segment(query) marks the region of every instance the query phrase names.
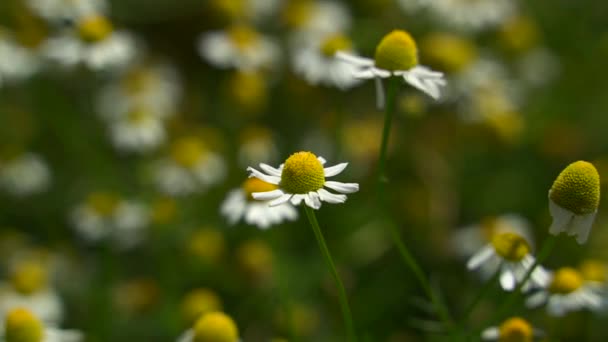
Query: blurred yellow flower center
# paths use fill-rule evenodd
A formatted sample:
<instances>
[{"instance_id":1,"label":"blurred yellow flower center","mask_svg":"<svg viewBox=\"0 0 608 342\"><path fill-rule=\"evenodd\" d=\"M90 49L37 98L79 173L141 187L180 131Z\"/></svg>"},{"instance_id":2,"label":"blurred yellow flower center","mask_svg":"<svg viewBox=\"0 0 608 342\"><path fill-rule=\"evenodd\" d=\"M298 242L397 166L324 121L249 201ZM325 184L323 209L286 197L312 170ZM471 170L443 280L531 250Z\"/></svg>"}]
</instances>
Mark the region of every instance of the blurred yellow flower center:
<instances>
[{"instance_id":1,"label":"blurred yellow flower center","mask_svg":"<svg viewBox=\"0 0 608 342\"><path fill-rule=\"evenodd\" d=\"M236 19L244 17L247 11L245 7L245 1L241 0L212 0L211 3L212 8L217 11L220 16L223 16L229 19Z\"/></svg>"},{"instance_id":2,"label":"blurred yellow flower center","mask_svg":"<svg viewBox=\"0 0 608 342\"><path fill-rule=\"evenodd\" d=\"M219 297L212 291L204 288L199 288L188 293L183 299L181 307L183 316L188 323L193 323L204 314L209 312L221 310L222 308L222 304Z\"/></svg>"},{"instance_id":3,"label":"blurred yellow flower center","mask_svg":"<svg viewBox=\"0 0 608 342\"><path fill-rule=\"evenodd\" d=\"M279 187L278 186L263 181L257 178L253 177L248 179L243 183L242 187L246 194L248 200L254 200L251 193L260 192L265 192L275 190Z\"/></svg>"},{"instance_id":4,"label":"blurred yellow flower center","mask_svg":"<svg viewBox=\"0 0 608 342\"><path fill-rule=\"evenodd\" d=\"M529 245L525 239L521 236L517 234L508 232L506 233L501 233L493 235L491 242L497 254L504 259L510 261L514 261L514 262L522 260L530 251Z\"/></svg>"},{"instance_id":5,"label":"blurred yellow flower center","mask_svg":"<svg viewBox=\"0 0 608 342\"><path fill-rule=\"evenodd\" d=\"M12 274L11 278L11 282L16 291L28 295L36 292L46 287L47 283L47 273L43 265L38 262L31 261L27 261L20 264Z\"/></svg>"},{"instance_id":6,"label":"blurred yellow flower center","mask_svg":"<svg viewBox=\"0 0 608 342\"><path fill-rule=\"evenodd\" d=\"M550 199L557 205L578 215L582 215L592 213L596 211L599 205L600 195L600 180L599 175L595 167L591 163L584 161L578 161L569 165L562 171L554 182L550 190L549 195Z\"/></svg>"},{"instance_id":7,"label":"blurred yellow flower center","mask_svg":"<svg viewBox=\"0 0 608 342\"><path fill-rule=\"evenodd\" d=\"M404 70L408 70L418 65L418 53L416 43L410 35L409 33L401 30L394 30L383 38L376 48L375 55L375 65L379 68L391 71Z\"/></svg>"},{"instance_id":8,"label":"blurred yellow flower center","mask_svg":"<svg viewBox=\"0 0 608 342\"><path fill-rule=\"evenodd\" d=\"M188 242L188 251L194 256L198 258L205 263L213 263L220 259L225 250L225 241L221 232L215 229L209 228L203 228L196 231L190 238Z\"/></svg>"},{"instance_id":9,"label":"blurred yellow flower center","mask_svg":"<svg viewBox=\"0 0 608 342\"><path fill-rule=\"evenodd\" d=\"M116 195L112 193L104 192L94 192L89 195L87 199L87 203L89 207L93 209L98 215L106 217L110 216L114 213L120 202L120 198Z\"/></svg>"},{"instance_id":10,"label":"blurred yellow flower center","mask_svg":"<svg viewBox=\"0 0 608 342\"><path fill-rule=\"evenodd\" d=\"M325 39L321 45L321 53L327 57L332 57L339 51L348 51L352 49L352 44L351 40L347 37L340 34L336 34Z\"/></svg>"},{"instance_id":11,"label":"blurred yellow flower center","mask_svg":"<svg viewBox=\"0 0 608 342\"><path fill-rule=\"evenodd\" d=\"M16 308L8 313L5 319L5 335L4 337L6 342L39 342L43 341L43 323L29 311L22 308Z\"/></svg>"},{"instance_id":12,"label":"blurred yellow flower center","mask_svg":"<svg viewBox=\"0 0 608 342\"><path fill-rule=\"evenodd\" d=\"M169 197L163 197L158 199L153 203L152 210L152 222L159 224L164 224L169 222L176 216L177 210L177 204L175 200Z\"/></svg>"},{"instance_id":13,"label":"blurred yellow flower center","mask_svg":"<svg viewBox=\"0 0 608 342\"><path fill-rule=\"evenodd\" d=\"M505 321L500 325L499 330L499 342L533 342L533 331L532 327L528 322L521 318L517 317L513 317Z\"/></svg>"},{"instance_id":14,"label":"blurred yellow flower center","mask_svg":"<svg viewBox=\"0 0 608 342\"><path fill-rule=\"evenodd\" d=\"M272 251L267 244L260 240L251 240L242 244L237 251L237 257L240 264L244 271L255 276L262 276L270 274L272 272L273 256Z\"/></svg>"},{"instance_id":15,"label":"blurred yellow flower center","mask_svg":"<svg viewBox=\"0 0 608 342\"><path fill-rule=\"evenodd\" d=\"M171 155L175 162L181 166L187 168L193 168L204 158L207 152L205 145L201 140L195 137L182 137L174 142L171 147Z\"/></svg>"},{"instance_id":16,"label":"blurred yellow flower center","mask_svg":"<svg viewBox=\"0 0 608 342\"><path fill-rule=\"evenodd\" d=\"M535 23L531 18L523 16L516 16L505 23L500 30L500 36L502 43L506 48L517 52L521 51L525 51L532 48L538 44L539 37L539 33Z\"/></svg>"},{"instance_id":17,"label":"blurred yellow flower center","mask_svg":"<svg viewBox=\"0 0 608 342\"><path fill-rule=\"evenodd\" d=\"M123 80L123 84L124 88L128 94L133 95L144 92L157 80L155 73L145 68L139 68L132 70L125 76Z\"/></svg>"},{"instance_id":18,"label":"blurred yellow flower center","mask_svg":"<svg viewBox=\"0 0 608 342\"><path fill-rule=\"evenodd\" d=\"M137 109L130 111L127 115L127 120L131 123L136 125L138 124L142 124L151 116L148 112L143 109Z\"/></svg>"},{"instance_id":19,"label":"blurred yellow flower center","mask_svg":"<svg viewBox=\"0 0 608 342\"><path fill-rule=\"evenodd\" d=\"M291 0L293 1L288 1L282 13L285 24L291 28L299 28L305 25L311 17L314 10L315 5L312 1L308 0Z\"/></svg>"},{"instance_id":20,"label":"blurred yellow flower center","mask_svg":"<svg viewBox=\"0 0 608 342\"><path fill-rule=\"evenodd\" d=\"M242 50L247 49L253 46L258 42L259 38L259 34L255 30L250 27L242 25L237 25L229 28L228 34L231 40L238 48Z\"/></svg>"},{"instance_id":21,"label":"blurred yellow flower center","mask_svg":"<svg viewBox=\"0 0 608 342\"><path fill-rule=\"evenodd\" d=\"M601 283L605 283L608 279L606 273L607 269L606 265L602 262L597 260L585 260L579 268L582 276L585 280L597 282Z\"/></svg>"},{"instance_id":22,"label":"blurred yellow flower center","mask_svg":"<svg viewBox=\"0 0 608 342\"><path fill-rule=\"evenodd\" d=\"M92 43L101 41L108 37L112 33L113 29L111 22L105 17L100 15L94 15L83 19L78 23L77 29L81 39L86 42Z\"/></svg>"},{"instance_id":23,"label":"blurred yellow flower center","mask_svg":"<svg viewBox=\"0 0 608 342\"><path fill-rule=\"evenodd\" d=\"M471 41L453 34L443 33L435 33L425 38L421 43L423 56L425 61L437 66L446 71L452 71L456 72L462 70L476 59L477 53L475 46Z\"/></svg>"},{"instance_id":24,"label":"blurred yellow flower center","mask_svg":"<svg viewBox=\"0 0 608 342\"><path fill-rule=\"evenodd\" d=\"M319 190L325 183L324 169L321 163L313 153L309 152L298 152L291 155L286 161L283 168L280 185L287 193L296 194L305 194L309 192Z\"/></svg>"},{"instance_id":25,"label":"blurred yellow flower center","mask_svg":"<svg viewBox=\"0 0 608 342\"><path fill-rule=\"evenodd\" d=\"M229 92L237 103L239 105L245 108L254 110L260 107L264 102L266 98L266 85L263 77L257 73L246 72L248 73L239 72L234 74L228 81Z\"/></svg>"},{"instance_id":26,"label":"blurred yellow flower center","mask_svg":"<svg viewBox=\"0 0 608 342\"><path fill-rule=\"evenodd\" d=\"M194 335L193 342L237 342L239 338L236 325L232 319L224 313L218 312L211 312L206 314L197 321L194 326Z\"/></svg>"},{"instance_id":27,"label":"blurred yellow flower center","mask_svg":"<svg viewBox=\"0 0 608 342\"><path fill-rule=\"evenodd\" d=\"M557 294L568 294L573 292L580 288L583 284L583 277L579 272L572 268L565 267L556 271L551 282L549 286L549 292Z\"/></svg>"}]
</instances>

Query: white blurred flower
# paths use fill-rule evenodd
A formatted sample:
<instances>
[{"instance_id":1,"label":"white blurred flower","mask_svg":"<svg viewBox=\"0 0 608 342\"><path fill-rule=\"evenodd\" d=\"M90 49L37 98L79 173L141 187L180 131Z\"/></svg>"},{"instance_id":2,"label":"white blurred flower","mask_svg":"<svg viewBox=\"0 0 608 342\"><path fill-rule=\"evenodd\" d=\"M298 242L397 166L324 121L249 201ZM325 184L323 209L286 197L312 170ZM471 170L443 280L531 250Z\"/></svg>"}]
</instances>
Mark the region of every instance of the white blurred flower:
<instances>
[{"instance_id":1,"label":"white blurred flower","mask_svg":"<svg viewBox=\"0 0 608 342\"><path fill-rule=\"evenodd\" d=\"M286 1L283 10L283 19L296 36L300 39L317 39L321 37L342 32L347 32L350 28L352 19L347 7L343 3L335 1L310 1L306 0L300 1Z\"/></svg>"},{"instance_id":2,"label":"white blurred flower","mask_svg":"<svg viewBox=\"0 0 608 342\"><path fill-rule=\"evenodd\" d=\"M31 153L24 154L4 161L0 161L0 187L12 194L16 196L25 196L44 191L49 185L51 181L51 174L47 165L38 155Z\"/></svg>"},{"instance_id":3,"label":"white blurred flower","mask_svg":"<svg viewBox=\"0 0 608 342\"><path fill-rule=\"evenodd\" d=\"M0 88L5 84L15 83L28 78L38 71L40 67L40 60L36 52L17 43L9 33L3 32L0 27Z\"/></svg>"},{"instance_id":4,"label":"white blurred flower","mask_svg":"<svg viewBox=\"0 0 608 342\"><path fill-rule=\"evenodd\" d=\"M522 318L518 317L512 317L500 323L500 326L495 326L487 328L483 330L481 336L483 340L506 342L514 342L518 341L523 342L531 342L537 337L544 336L543 332L535 328L528 322Z\"/></svg>"},{"instance_id":5,"label":"white blurred flower","mask_svg":"<svg viewBox=\"0 0 608 342\"><path fill-rule=\"evenodd\" d=\"M16 341L59 342L78 342L82 341L83 337L81 332L74 330L62 330L53 326L49 326L43 321L30 309L22 307L15 307L9 311L3 321L3 325L0 331L0 340L5 341Z\"/></svg>"},{"instance_id":6,"label":"white blurred flower","mask_svg":"<svg viewBox=\"0 0 608 342\"><path fill-rule=\"evenodd\" d=\"M106 0L26 0L30 8L39 16L51 22L60 23L67 21L73 21L93 14L106 13L108 6Z\"/></svg>"},{"instance_id":7,"label":"white blurred flower","mask_svg":"<svg viewBox=\"0 0 608 342\"><path fill-rule=\"evenodd\" d=\"M109 124L110 135L112 142L117 149L121 151L143 153L153 150L166 141L166 135L162 120L150 114L143 109L128 113L124 118L118 118L110 121Z\"/></svg>"},{"instance_id":8,"label":"white blurred flower","mask_svg":"<svg viewBox=\"0 0 608 342\"><path fill-rule=\"evenodd\" d=\"M511 17L516 12L516 1L512 0L426 0L426 6L437 23L458 30L470 32L475 32L494 27Z\"/></svg>"},{"instance_id":9,"label":"white blurred flower","mask_svg":"<svg viewBox=\"0 0 608 342\"><path fill-rule=\"evenodd\" d=\"M257 126L249 126L240 134L240 142L237 155L239 165L246 167L260 160L272 161L276 159L278 155L278 148L272 137L272 132L268 128Z\"/></svg>"}]
</instances>

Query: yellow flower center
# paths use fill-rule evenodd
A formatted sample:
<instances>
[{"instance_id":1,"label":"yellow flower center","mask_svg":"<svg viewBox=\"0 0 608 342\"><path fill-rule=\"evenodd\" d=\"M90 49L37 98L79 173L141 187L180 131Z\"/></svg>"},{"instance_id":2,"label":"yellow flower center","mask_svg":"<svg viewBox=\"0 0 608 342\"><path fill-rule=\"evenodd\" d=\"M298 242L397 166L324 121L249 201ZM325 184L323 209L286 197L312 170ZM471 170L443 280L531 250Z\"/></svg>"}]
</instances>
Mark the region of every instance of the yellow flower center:
<instances>
[{"instance_id":1,"label":"yellow flower center","mask_svg":"<svg viewBox=\"0 0 608 342\"><path fill-rule=\"evenodd\" d=\"M325 39L321 45L321 51L324 56L329 57L333 57L339 51L348 51L352 49L352 44L351 40L347 37L341 34L337 34L329 37Z\"/></svg>"},{"instance_id":2,"label":"yellow flower center","mask_svg":"<svg viewBox=\"0 0 608 342\"><path fill-rule=\"evenodd\" d=\"M252 193L259 192L265 192L275 190L279 187L278 186L263 181L254 177L248 179L243 183L242 187L246 194L248 200L253 201Z\"/></svg>"},{"instance_id":3,"label":"yellow flower center","mask_svg":"<svg viewBox=\"0 0 608 342\"><path fill-rule=\"evenodd\" d=\"M580 288L583 284L584 280L582 276L579 272L572 268L564 267L556 271L551 282L549 286L549 292L557 294L568 294L573 292Z\"/></svg>"},{"instance_id":4,"label":"yellow flower center","mask_svg":"<svg viewBox=\"0 0 608 342\"><path fill-rule=\"evenodd\" d=\"M129 123L136 125L143 124L150 116L150 115L147 111L142 108L138 108L131 111L127 114L127 119Z\"/></svg>"},{"instance_id":5,"label":"yellow flower center","mask_svg":"<svg viewBox=\"0 0 608 342\"><path fill-rule=\"evenodd\" d=\"M222 17L231 20L233 20L245 17L247 10L245 6L245 1L241 0L212 0L210 4L211 6L216 12L215 14L219 17Z\"/></svg>"},{"instance_id":6,"label":"yellow flower center","mask_svg":"<svg viewBox=\"0 0 608 342\"><path fill-rule=\"evenodd\" d=\"M376 48L375 55L375 65L379 68L391 71L404 70L408 70L417 65L418 65L418 55L416 43L410 35L409 33L401 30L394 30L383 38Z\"/></svg>"},{"instance_id":7,"label":"yellow flower center","mask_svg":"<svg viewBox=\"0 0 608 342\"><path fill-rule=\"evenodd\" d=\"M452 71L456 72L462 70L476 59L477 53L475 46L471 41L452 34L444 33L435 33L425 38L421 43L423 54L425 61L437 66L441 69L448 71Z\"/></svg>"},{"instance_id":8,"label":"yellow flower center","mask_svg":"<svg viewBox=\"0 0 608 342\"><path fill-rule=\"evenodd\" d=\"M237 251L237 258L242 269L247 273L254 276L264 276L270 274L272 271L273 257L272 251L267 244L260 240L251 240L242 244Z\"/></svg>"},{"instance_id":9,"label":"yellow flower center","mask_svg":"<svg viewBox=\"0 0 608 342\"><path fill-rule=\"evenodd\" d=\"M499 342L529 342L533 341L533 331L532 327L528 322L521 318L517 317L512 317L501 324L499 328Z\"/></svg>"},{"instance_id":10,"label":"yellow flower center","mask_svg":"<svg viewBox=\"0 0 608 342\"><path fill-rule=\"evenodd\" d=\"M102 41L106 38L112 33L113 29L112 24L106 17L99 15L94 15L83 19L78 23L77 27L78 33L81 39L86 42L91 43Z\"/></svg>"},{"instance_id":11,"label":"yellow flower center","mask_svg":"<svg viewBox=\"0 0 608 342\"><path fill-rule=\"evenodd\" d=\"M261 107L266 100L266 86L264 78L260 74L249 72L245 73L239 72L233 75L228 81L228 91L238 105L246 109L255 110Z\"/></svg>"},{"instance_id":12,"label":"yellow flower center","mask_svg":"<svg viewBox=\"0 0 608 342\"><path fill-rule=\"evenodd\" d=\"M607 282L606 266L603 262L596 260L585 260L579 267L582 277L586 280L602 283Z\"/></svg>"},{"instance_id":13,"label":"yellow flower center","mask_svg":"<svg viewBox=\"0 0 608 342\"><path fill-rule=\"evenodd\" d=\"M220 298L211 290L203 288L199 288L188 293L183 299L181 307L183 316L188 323L193 323L204 314L222 309L222 304Z\"/></svg>"},{"instance_id":14,"label":"yellow flower center","mask_svg":"<svg viewBox=\"0 0 608 342\"><path fill-rule=\"evenodd\" d=\"M206 156L207 150L203 142L199 139L195 137L182 137L174 142L171 147L171 155L175 162L181 166L187 168L193 168Z\"/></svg>"},{"instance_id":15,"label":"yellow flower center","mask_svg":"<svg viewBox=\"0 0 608 342\"><path fill-rule=\"evenodd\" d=\"M154 223L161 224L169 223L176 216L177 212L177 205L176 201L172 198L168 197L163 197L154 201L152 208L152 216L151 218Z\"/></svg>"},{"instance_id":16,"label":"yellow flower center","mask_svg":"<svg viewBox=\"0 0 608 342\"><path fill-rule=\"evenodd\" d=\"M12 274L11 278L11 282L16 291L23 294L28 295L36 292L41 289L45 288L47 284L47 273L44 267L39 262L31 261L27 261L20 264Z\"/></svg>"},{"instance_id":17,"label":"yellow flower center","mask_svg":"<svg viewBox=\"0 0 608 342\"><path fill-rule=\"evenodd\" d=\"M314 10L315 5L312 1L308 0L291 0L293 1L288 1L286 6L285 6L282 14L283 20L288 27L293 28L299 28L305 25L311 17Z\"/></svg>"},{"instance_id":18,"label":"yellow flower center","mask_svg":"<svg viewBox=\"0 0 608 342\"><path fill-rule=\"evenodd\" d=\"M115 194L107 192L94 192L89 195L87 199L87 203L89 207L93 209L98 215L105 217L111 216L114 213L120 202L120 198Z\"/></svg>"},{"instance_id":19,"label":"yellow flower center","mask_svg":"<svg viewBox=\"0 0 608 342\"><path fill-rule=\"evenodd\" d=\"M559 206L572 212L577 215L589 214L596 211L598 207L600 198L600 180L599 175L595 167L591 163L584 161L578 161L569 165L562 171L554 182L549 192L549 196L552 201Z\"/></svg>"},{"instance_id":20,"label":"yellow flower center","mask_svg":"<svg viewBox=\"0 0 608 342\"><path fill-rule=\"evenodd\" d=\"M258 42L259 38L259 34L255 30L248 26L242 25L235 25L228 30L228 34L231 40L236 46L239 49L244 50L249 48L253 46Z\"/></svg>"},{"instance_id":21,"label":"yellow flower center","mask_svg":"<svg viewBox=\"0 0 608 342\"><path fill-rule=\"evenodd\" d=\"M238 332L235 322L228 316L221 312L211 312L206 314L197 321L194 326L194 335L193 342L237 342L239 338L238 336Z\"/></svg>"},{"instance_id":22,"label":"yellow flower center","mask_svg":"<svg viewBox=\"0 0 608 342\"><path fill-rule=\"evenodd\" d=\"M305 194L309 192L318 190L324 186L325 179L323 166L314 154L310 152L298 152L291 155L286 161L283 168L280 185L287 193L296 194Z\"/></svg>"},{"instance_id":23,"label":"yellow flower center","mask_svg":"<svg viewBox=\"0 0 608 342\"><path fill-rule=\"evenodd\" d=\"M525 51L533 47L538 43L539 37L538 29L535 23L531 18L523 16L518 16L512 18L503 25L500 31L500 36L502 43L506 48L517 52L521 51Z\"/></svg>"},{"instance_id":24,"label":"yellow flower center","mask_svg":"<svg viewBox=\"0 0 608 342\"><path fill-rule=\"evenodd\" d=\"M494 234L492 238L491 242L497 254L501 257L506 260L515 262L523 259L530 251L530 247L526 240L521 236L517 234L508 232L504 233Z\"/></svg>"},{"instance_id":25,"label":"yellow flower center","mask_svg":"<svg viewBox=\"0 0 608 342\"><path fill-rule=\"evenodd\" d=\"M150 70L144 67L134 69L127 73L122 82L124 88L128 94L133 95L145 92L156 80L156 74Z\"/></svg>"},{"instance_id":26,"label":"yellow flower center","mask_svg":"<svg viewBox=\"0 0 608 342\"><path fill-rule=\"evenodd\" d=\"M44 333L42 322L29 311L22 308L16 308L8 313L5 319L5 342L42 342Z\"/></svg>"},{"instance_id":27,"label":"yellow flower center","mask_svg":"<svg viewBox=\"0 0 608 342\"><path fill-rule=\"evenodd\" d=\"M189 253L205 263L213 263L220 259L225 250L225 241L221 232L215 229L209 228L202 228L193 233L188 242L188 246L187 246Z\"/></svg>"}]
</instances>

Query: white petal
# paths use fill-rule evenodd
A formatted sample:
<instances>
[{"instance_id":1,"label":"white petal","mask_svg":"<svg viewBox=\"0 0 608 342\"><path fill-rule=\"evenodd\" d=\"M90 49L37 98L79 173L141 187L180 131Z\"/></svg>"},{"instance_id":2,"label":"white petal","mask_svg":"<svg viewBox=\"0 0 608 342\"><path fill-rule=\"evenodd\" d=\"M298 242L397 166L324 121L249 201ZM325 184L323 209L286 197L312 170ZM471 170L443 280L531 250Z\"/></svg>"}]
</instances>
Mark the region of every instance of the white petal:
<instances>
[{"instance_id":1,"label":"white petal","mask_svg":"<svg viewBox=\"0 0 608 342\"><path fill-rule=\"evenodd\" d=\"M259 179L268 183L278 185L280 182L281 178L276 176L268 175L262 173L254 168L248 166L247 171L251 172L249 177L255 177Z\"/></svg>"},{"instance_id":2,"label":"white petal","mask_svg":"<svg viewBox=\"0 0 608 342\"><path fill-rule=\"evenodd\" d=\"M507 269L503 270L500 276L500 283L502 288L507 291L513 291L515 287L515 283L516 283L514 274L513 273L510 269L506 268Z\"/></svg>"},{"instance_id":3,"label":"white petal","mask_svg":"<svg viewBox=\"0 0 608 342\"><path fill-rule=\"evenodd\" d=\"M573 219L570 224L568 231L569 235L577 235L576 239L579 244L583 244L586 242L595 219L596 212L584 215L575 215Z\"/></svg>"},{"instance_id":4,"label":"white petal","mask_svg":"<svg viewBox=\"0 0 608 342\"><path fill-rule=\"evenodd\" d=\"M266 164L260 162L259 167L268 174L272 176L280 177L282 173L281 170L278 169Z\"/></svg>"},{"instance_id":5,"label":"white petal","mask_svg":"<svg viewBox=\"0 0 608 342\"><path fill-rule=\"evenodd\" d=\"M366 69L364 70L357 70L352 73L353 78L358 79L356 80L374 79L377 77L371 69Z\"/></svg>"},{"instance_id":6,"label":"white petal","mask_svg":"<svg viewBox=\"0 0 608 342\"><path fill-rule=\"evenodd\" d=\"M316 192L318 193L321 200L330 203L335 204L344 203L347 199L346 195L343 195L333 194L324 189L320 189Z\"/></svg>"},{"instance_id":7,"label":"white petal","mask_svg":"<svg viewBox=\"0 0 608 342\"><path fill-rule=\"evenodd\" d=\"M289 201L293 195L291 194L284 194L278 198L274 200L269 203L269 206L275 206L283 204Z\"/></svg>"},{"instance_id":8,"label":"white petal","mask_svg":"<svg viewBox=\"0 0 608 342\"><path fill-rule=\"evenodd\" d=\"M316 192L310 192L304 197L307 205L308 205L314 209L319 209L321 206L321 202L319 196ZM312 202L306 202L308 198Z\"/></svg>"},{"instance_id":9,"label":"white petal","mask_svg":"<svg viewBox=\"0 0 608 342\"><path fill-rule=\"evenodd\" d=\"M324 185L329 188L345 194L357 192L359 189L359 185L356 183L345 183L333 181L326 181Z\"/></svg>"},{"instance_id":10,"label":"white petal","mask_svg":"<svg viewBox=\"0 0 608 342\"><path fill-rule=\"evenodd\" d=\"M341 60L352 64L355 65L363 67L368 66L373 66L374 64L374 60L367 58L362 57L353 55L342 51L338 51L335 56L337 58Z\"/></svg>"},{"instance_id":11,"label":"white petal","mask_svg":"<svg viewBox=\"0 0 608 342\"><path fill-rule=\"evenodd\" d=\"M472 270L477 269L481 265L491 258L491 257L495 255L493 247L490 245L486 245L478 252L471 257L467 263L467 269Z\"/></svg>"},{"instance_id":12,"label":"white petal","mask_svg":"<svg viewBox=\"0 0 608 342\"><path fill-rule=\"evenodd\" d=\"M334 166L325 168L324 171L325 178L326 177L331 177L336 175L340 173L347 167L348 163L341 163Z\"/></svg>"},{"instance_id":13,"label":"white petal","mask_svg":"<svg viewBox=\"0 0 608 342\"><path fill-rule=\"evenodd\" d=\"M500 333L499 328L495 327L491 327L484 330L483 331L481 335L482 339L487 340L498 340L500 336Z\"/></svg>"},{"instance_id":14,"label":"white petal","mask_svg":"<svg viewBox=\"0 0 608 342\"><path fill-rule=\"evenodd\" d=\"M542 290L535 293L534 293L527 298L525 303L527 308L534 308L540 306L546 302L548 297L548 295L546 291Z\"/></svg>"},{"instance_id":15,"label":"white petal","mask_svg":"<svg viewBox=\"0 0 608 342\"><path fill-rule=\"evenodd\" d=\"M317 157L317 158L319 162L323 165L326 163L326 159L320 156Z\"/></svg>"},{"instance_id":16,"label":"white petal","mask_svg":"<svg viewBox=\"0 0 608 342\"><path fill-rule=\"evenodd\" d=\"M276 199L284 195L283 191L279 189L274 190L265 192L256 192L252 193L252 197L257 200L264 200L262 201L272 200Z\"/></svg>"},{"instance_id":17,"label":"white petal","mask_svg":"<svg viewBox=\"0 0 608 342\"><path fill-rule=\"evenodd\" d=\"M376 96L376 104L378 109L383 109L385 105L385 99L384 90L382 82L382 79L378 78L375 78Z\"/></svg>"},{"instance_id":18,"label":"white petal","mask_svg":"<svg viewBox=\"0 0 608 342\"><path fill-rule=\"evenodd\" d=\"M301 204L301 203L304 199L305 195L299 194L295 194L291 199L291 201L292 205L297 206Z\"/></svg>"},{"instance_id":19,"label":"white petal","mask_svg":"<svg viewBox=\"0 0 608 342\"><path fill-rule=\"evenodd\" d=\"M561 207L555 203L549 198L549 210L552 217L553 221L549 229L550 234L557 235L562 232L566 231L572 219L574 214L570 211Z\"/></svg>"}]
</instances>

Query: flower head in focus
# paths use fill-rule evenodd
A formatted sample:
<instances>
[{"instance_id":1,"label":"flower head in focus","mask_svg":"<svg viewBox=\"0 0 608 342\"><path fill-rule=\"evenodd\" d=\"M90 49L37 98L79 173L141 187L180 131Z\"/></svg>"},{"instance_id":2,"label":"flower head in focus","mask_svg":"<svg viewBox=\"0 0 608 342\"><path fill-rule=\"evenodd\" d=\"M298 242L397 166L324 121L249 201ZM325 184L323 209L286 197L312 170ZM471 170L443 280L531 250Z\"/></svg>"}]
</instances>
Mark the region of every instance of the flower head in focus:
<instances>
[{"instance_id":1,"label":"flower head in focus","mask_svg":"<svg viewBox=\"0 0 608 342\"><path fill-rule=\"evenodd\" d=\"M231 317L222 312L214 311L202 315L194 324L192 328L188 330L178 338L177 342L238 342L239 338L238 329Z\"/></svg>"},{"instance_id":2,"label":"flower head in focus","mask_svg":"<svg viewBox=\"0 0 608 342\"><path fill-rule=\"evenodd\" d=\"M312 152L298 152L293 154L282 164L277 168L261 163L260 167L265 173L251 167L247 169L250 173L250 177L254 177L271 184L277 185L279 188L269 191L252 193L253 199L268 201L270 206L276 206L290 201L295 207L303 202L308 206L314 209L320 209L322 200L329 203L344 203L347 198L345 194L353 193L359 191L359 185L355 183L345 183L333 181L326 181L326 177L332 177L342 172L346 167L348 163L343 163L327 168L323 166L326 162L324 158L315 156ZM341 193L334 194L326 190L325 187Z\"/></svg>"},{"instance_id":3,"label":"flower head in focus","mask_svg":"<svg viewBox=\"0 0 608 342\"><path fill-rule=\"evenodd\" d=\"M83 339L82 334L74 330L61 330L54 327L45 325L38 317L29 310L21 307L16 307L9 312L4 319L3 341L8 342L78 342Z\"/></svg>"},{"instance_id":4,"label":"flower head in focus","mask_svg":"<svg viewBox=\"0 0 608 342\"><path fill-rule=\"evenodd\" d=\"M497 327L490 327L482 331L482 339L488 341L511 342L532 342L535 337L541 336L544 334L539 330L535 329L528 321L520 317L511 317L504 321Z\"/></svg>"},{"instance_id":5,"label":"flower head in focus","mask_svg":"<svg viewBox=\"0 0 608 342\"><path fill-rule=\"evenodd\" d=\"M599 204L600 196L600 179L597 171L593 164L585 161L578 161L569 165L560 173L549 191L549 207L553 222L549 229L551 234L557 235L564 231L569 235L575 235L578 243L582 244L586 242L595 218Z\"/></svg>"},{"instance_id":6,"label":"flower head in focus","mask_svg":"<svg viewBox=\"0 0 608 342\"><path fill-rule=\"evenodd\" d=\"M340 51L335 55L340 59L357 67L358 69L354 74L355 78L366 79L373 79L376 81L377 99L377 104L379 108L384 108L384 90L382 84L382 78L389 78L394 76L401 77L409 84L422 91L437 100L440 95L440 87L446 85L443 73L434 71L424 66L419 65L418 60L418 51L416 43L408 32L401 30L394 30L385 36L376 47L374 59L364 58Z\"/></svg>"}]
</instances>

